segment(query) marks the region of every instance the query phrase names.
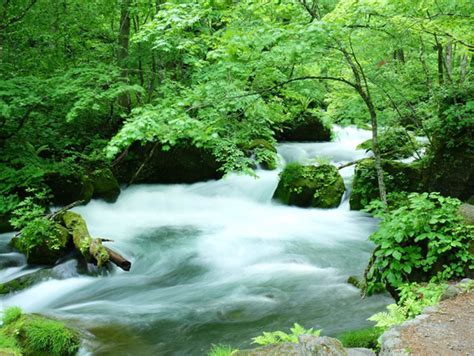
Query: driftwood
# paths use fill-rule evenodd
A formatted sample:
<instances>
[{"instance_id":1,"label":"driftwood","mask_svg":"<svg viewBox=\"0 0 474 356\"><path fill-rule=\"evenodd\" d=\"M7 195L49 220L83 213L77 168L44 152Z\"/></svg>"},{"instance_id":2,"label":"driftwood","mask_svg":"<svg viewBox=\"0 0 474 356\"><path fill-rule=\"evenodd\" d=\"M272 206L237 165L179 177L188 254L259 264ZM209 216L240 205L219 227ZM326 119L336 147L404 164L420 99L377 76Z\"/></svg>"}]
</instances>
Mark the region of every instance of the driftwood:
<instances>
[{"instance_id":1,"label":"driftwood","mask_svg":"<svg viewBox=\"0 0 474 356\"><path fill-rule=\"evenodd\" d=\"M72 235L74 244L77 250L84 256L86 260L94 263L99 267L106 265L109 261L126 271L129 271L131 267L131 262L127 260L122 256L116 252L102 245L102 241L106 241L106 239L96 238L92 238L87 228L87 224L79 213L68 211L63 211L61 215L61 220L65 227L69 229Z\"/></svg>"}]
</instances>

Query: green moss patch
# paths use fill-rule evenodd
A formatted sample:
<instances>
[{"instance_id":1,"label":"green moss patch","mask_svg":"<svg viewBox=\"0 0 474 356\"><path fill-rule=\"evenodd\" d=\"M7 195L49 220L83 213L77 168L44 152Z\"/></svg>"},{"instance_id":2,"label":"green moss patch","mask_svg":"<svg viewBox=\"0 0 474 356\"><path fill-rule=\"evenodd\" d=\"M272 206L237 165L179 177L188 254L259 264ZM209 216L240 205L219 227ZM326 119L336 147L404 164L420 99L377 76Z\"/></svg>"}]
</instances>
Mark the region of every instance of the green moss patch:
<instances>
[{"instance_id":1,"label":"green moss patch","mask_svg":"<svg viewBox=\"0 0 474 356\"><path fill-rule=\"evenodd\" d=\"M0 330L0 350L4 348L12 351L14 355L19 354L40 356L45 355L73 355L78 351L80 344L80 340L76 331L68 328L61 322L38 315L33 315L21 314L20 308L9 308L4 311L3 326Z\"/></svg>"},{"instance_id":2,"label":"green moss patch","mask_svg":"<svg viewBox=\"0 0 474 356\"><path fill-rule=\"evenodd\" d=\"M280 181L274 194L274 198L287 205L294 205L302 207L333 208L338 206L340 202L345 189L343 180L336 167L326 164L318 166L305 166L295 163L291 163L285 167L284 171L280 174Z\"/></svg>"},{"instance_id":3,"label":"green moss patch","mask_svg":"<svg viewBox=\"0 0 474 356\"><path fill-rule=\"evenodd\" d=\"M342 334L337 337L342 343L344 347L349 348L365 348L377 350L379 349L378 338L382 335L382 330L378 328L364 328L366 329L355 330L346 332Z\"/></svg>"}]
</instances>

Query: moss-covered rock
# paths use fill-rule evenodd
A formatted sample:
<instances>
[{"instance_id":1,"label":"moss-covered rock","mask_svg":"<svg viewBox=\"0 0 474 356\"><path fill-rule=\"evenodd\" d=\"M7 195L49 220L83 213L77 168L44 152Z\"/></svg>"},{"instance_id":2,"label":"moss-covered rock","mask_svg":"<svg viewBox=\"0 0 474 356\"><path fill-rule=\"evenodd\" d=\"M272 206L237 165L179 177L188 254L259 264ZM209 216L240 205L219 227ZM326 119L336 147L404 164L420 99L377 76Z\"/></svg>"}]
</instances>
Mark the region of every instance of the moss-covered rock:
<instances>
[{"instance_id":1,"label":"moss-covered rock","mask_svg":"<svg viewBox=\"0 0 474 356\"><path fill-rule=\"evenodd\" d=\"M71 247L71 237L68 230L64 226L55 223L54 226L56 228L43 232L48 235L41 235L35 236L35 239L29 239L29 241L38 239L36 246L31 247L30 243L25 244L22 240L24 238L28 238L25 234L29 233L22 230L22 235L11 240L11 245L20 252L26 255L28 263L32 264L49 265L55 264L55 262L67 252Z\"/></svg>"},{"instance_id":2,"label":"moss-covered rock","mask_svg":"<svg viewBox=\"0 0 474 356\"><path fill-rule=\"evenodd\" d=\"M30 315L26 314L22 314L20 308L9 308L4 312L3 325L0 331L0 341L5 340L10 344L9 348L15 350L16 352L20 351L22 355L41 356L64 356L77 354L80 344L80 339L77 332L65 326L62 322L35 314Z\"/></svg>"},{"instance_id":3,"label":"moss-covered rock","mask_svg":"<svg viewBox=\"0 0 474 356\"><path fill-rule=\"evenodd\" d=\"M439 192L444 195L454 197L464 201L469 200L474 194L474 138L469 142L465 142L456 147L451 148L446 145L437 148L432 154L423 175L423 182L427 191L432 191Z\"/></svg>"},{"instance_id":4,"label":"moss-covered rock","mask_svg":"<svg viewBox=\"0 0 474 356\"><path fill-rule=\"evenodd\" d=\"M277 160L276 156L277 150L274 144L268 140L262 139L255 139L250 142L245 148L249 156L255 156L256 161L260 164L263 169L269 170L273 170L277 168Z\"/></svg>"},{"instance_id":5,"label":"moss-covered rock","mask_svg":"<svg viewBox=\"0 0 474 356\"><path fill-rule=\"evenodd\" d=\"M77 172L71 173L55 172L51 172L44 175L44 180L47 186L51 189L53 196L53 203L62 205L66 205L76 201L82 200L85 204L90 201L93 195L94 188L92 183L88 176L82 174Z\"/></svg>"},{"instance_id":6,"label":"moss-covered rock","mask_svg":"<svg viewBox=\"0 0 474 356\"><path fill-rule=\"evenodd\" d=\"M379 146L382 157L386 159L401 159L410 157L414 155L416 150L420 148L414 135L402 128L389 128L379 134ZM372 151L372 139L368 139L362 143L356 148L363 149L368 151Z\"/></svg>"},{"instance_id":7,"label":"moss-covered rock","mask_svg":"<svg viewBox=\"0 0 474 356\"><path fill-rule=\"evenodd\" d=\"M185 144L172 147L167 151L163 151L162 147L157 147L153 150L154 144L148 144L144 146L134 143L130 148L125 158L118 164L114 168L114 173L119 182L126 183L130 182L145 161L146 162L135 179L133 183L163 183L167 184L180 183L191 183L221 178L224 174L220 170L221 166L209 150Z\"/></svg>"},{"instance_id":8,"label":"moss-covered rock","mask_svg":"<svg viewBox=\"0 0 474 356\"><path fill-rule=\"evenodd\" d=\"M51 278L54 274L51 269L42 269L31 273L27 274L6 282L0 284L0 295L3 295L20 291L26 289L39 282L46 279Z\"/></svg>"},{"instance_id":9,"label":"moss-covered rock","mask_svg":"<svg viewBox=\"0 0 474 356\"><path fill-rule=\"evenodd\" d=\"M302 207L333 208L338 206L345 190L344 184L343 180L336 167L327 164L318 166L305 166L295 163L288 164L281 174L279 183L273 197L283 203L289 205L294 205Z\"/></svg>"},{"instance_id":10,"label":"moss-covered rock","mask_svg":"<svg viewBox=\"0 0 474 356\"><path fill-rule=\"evenodd\" d=\"M384 173L385 182L388 192L417 192L423 189L422 178L422 171L421 166L417 163L406 164L401 162L386 160L382 160L382 166ZM356 165L352 191L350 199L350 207L353 211L362 209L371 201L379 197L379 192L374 160L372 159L367 159L360 162Z\"/></svg>"},{"instance_id":11,"label":"moss-covered rock","mask_svg":"<svg viewBox=\"0 0 474 356\"><path fill-rule=\"evenodd\" d=\"M295 142L308 141L312 142L327 141L331 141L331 129L323 123L321 119L307 112L302 114L298 117L290 121L287 121L281 124L281 126L276 129L276 134L275 136L278 141L286 141Z\"/></svg>"},{"instance_id":12,"label":"moss-covered rock","mask_svg":"<svg viewBox=\"0 0 474 356\"><path fill-rule=\"evenodd\" d=\"M92 182L93 188L93 198L102 199L108 202L115 202L120 194L120 187L118 182L109 168L103 168L105 169L96 170L90 174L90 178Z\"/></svg>"}]
</instances>

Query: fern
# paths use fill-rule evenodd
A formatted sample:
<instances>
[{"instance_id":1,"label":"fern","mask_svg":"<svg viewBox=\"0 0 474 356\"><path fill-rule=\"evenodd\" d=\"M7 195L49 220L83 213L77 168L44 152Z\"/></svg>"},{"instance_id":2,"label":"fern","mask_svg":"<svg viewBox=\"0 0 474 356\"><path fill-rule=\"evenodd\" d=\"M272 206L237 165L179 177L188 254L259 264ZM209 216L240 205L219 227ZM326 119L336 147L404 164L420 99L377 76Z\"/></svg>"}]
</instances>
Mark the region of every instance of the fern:
<instances>
[{"instance_id":1,"label":"fern","mask_svg":"<svg viewBox=\"0 0 474 356\"><path fill-rule=\"evenodd\" d=\"M297 343L299 335L308 335L319 336L321 331L322 330L314 330L313 328L307 329L297 323L295 323L293 327L289 330L292 332L288 334L282 331L266 332L259 336L252 339L252 343L264 346L265 345L275 344L288 342L293 343Z\"/></svg>"}]
</instances>

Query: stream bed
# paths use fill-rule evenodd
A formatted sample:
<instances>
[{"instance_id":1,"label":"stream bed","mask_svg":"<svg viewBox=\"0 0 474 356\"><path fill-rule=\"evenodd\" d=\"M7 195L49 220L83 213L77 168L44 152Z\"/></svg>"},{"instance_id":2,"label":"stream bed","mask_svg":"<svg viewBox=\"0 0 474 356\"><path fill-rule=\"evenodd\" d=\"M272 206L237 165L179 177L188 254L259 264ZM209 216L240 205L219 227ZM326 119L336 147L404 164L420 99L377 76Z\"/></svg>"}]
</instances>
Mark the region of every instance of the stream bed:
<instances>
[{"instance_id":1,"label":"stream bed","mask_svg":"<svg viewBox=\"0 0 474 356\"><path fill-rule=\"evenodd\" d=\"M345 282L350 275L362 275L373 246L366 238L378 227L376 220L361 212L350 211L347 198L354 166L340 170L348 188L341 204L337 209L305 209L280 205L271 198L278 182L278 171L256 170L257 177L232 174L220 180L188 185L135 185L124 190L115 204L93 201L86 206L75 208L86 220L92 235L115 240L106 244L131 260L132 268L129 273L116 269L97 275L78 274L80 267L75 259L66 260L56 267L62 277L47 280L19 293L1 297L0 308L17 304L28 312L37 312L61 318L88 331L81 355L203 355L215 344L226 344L241 348L251 347L251 339L264 331L287 330L296 322L307 328L323 329L322 334L334 336L343 331L370 326L366 318L382 309L392 301L387 295L381 295L360 299L360 291ZM325 160L339 164L364 157L367 153L356 149L357 144L371 137L369 132L349 127L344 129L336 127L337 139L332 143L283 143L277 148L283 162ZM0 262L9 260L0 271L0 283L34 270L28 269L22 256L8 250L6 244L13 234L2 234L0 238Z\"/></svg>"}]
</instances>

